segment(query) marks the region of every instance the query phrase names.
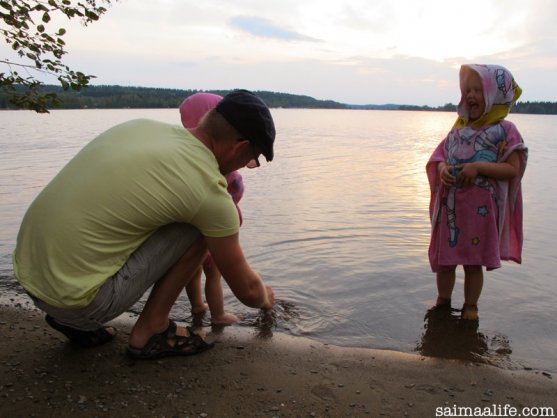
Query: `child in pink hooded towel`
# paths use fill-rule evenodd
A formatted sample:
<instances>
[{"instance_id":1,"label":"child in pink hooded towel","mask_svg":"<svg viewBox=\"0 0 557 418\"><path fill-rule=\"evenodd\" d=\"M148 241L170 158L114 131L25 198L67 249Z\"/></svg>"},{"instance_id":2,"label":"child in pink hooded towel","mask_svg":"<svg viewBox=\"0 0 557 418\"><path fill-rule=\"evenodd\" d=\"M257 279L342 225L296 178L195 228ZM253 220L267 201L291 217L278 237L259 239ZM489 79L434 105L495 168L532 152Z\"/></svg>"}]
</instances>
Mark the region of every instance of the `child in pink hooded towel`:
<instances>
[{"instance_id":1,"label":"child in pink hooded towel","mask_svg":"<svg viewBox=\"0 0 557 418\"><path fill-rule=\"evenodd\" d=\"M221 283L221 275L218 269L212 260L211 255L208 255L197 273L196 278L187 285L186 289L192 308L192 313L196 314L204 312L209 308L211 313L211 320L213 324L228 325L240 321L239 317L231 313L225 312L224 308L223 291ZM218 95L209 93L195 93L184 100L180 106L179 109L183 126L187 129L191 129L195 128L206 113L215 107L222 97ZM225 176L228 185L227 189L236 205L240 219L240 225L242 222L242 215L238 203L243 196L244 186L242 177L238 171L233 171ZM201 280L201 270L203 270L206 278L205 293L208 304L203 302Z\"/></svg>"},{"instance_id":2,"label":"child in pink hooded towel","mask_svg":"<svg viewBox=\"0 0 557 418\"><path fill-rule=\"evenodd\" d=\"M464 303L461 315L464 320L478 320L477 304L483 287L483 266L488 270L499 268L502 260L511 260L520 263L522 248L522 206L521 183L527 160L527 149L516 126L505 118L520 95L521 90L508 70L498 65L463 65L460 70L461 99L458 106L458 117L450 132L437 147L431 156L426 168L431 191L430 214L432 229L429 251L429 258L432 271L436 273L438 294L435 308L450 308L451 298L455 282L455 272L457 265L463 265L465 275L464 282Z\"/></svg>"}]
</instances>

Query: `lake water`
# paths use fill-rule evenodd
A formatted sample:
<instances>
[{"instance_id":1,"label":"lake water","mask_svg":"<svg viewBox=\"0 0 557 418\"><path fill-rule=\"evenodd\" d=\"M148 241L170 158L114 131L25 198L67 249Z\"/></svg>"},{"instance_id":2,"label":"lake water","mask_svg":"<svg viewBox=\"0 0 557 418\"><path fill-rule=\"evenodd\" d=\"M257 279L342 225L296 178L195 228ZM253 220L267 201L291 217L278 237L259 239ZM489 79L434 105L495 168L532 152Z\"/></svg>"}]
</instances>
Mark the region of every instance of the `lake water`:
<instances>
[{"instance_id":1,"label":"lake water","mask_svg":"<svg viewBox=\"0 0 557 418\"><path fill-rule=\"evenodd\" d=\"M428 214L429 191L425 171L426 160L452 124L454 113L389 111L273 109L277 130L275 161L256 170L242 170L247 190L241 203L244 219L240 237L249 262L274 289L278 300L273 312L265 315L239 304L225 286L226 309L244 316L239 326L250 327L263 338L279 331L337 345L386 349L487 362L503 367L524 367L557 372L557 295L555 251L557 194L554 172L557 162L557 116L511 115L509 119L517 124L531 153L523 184L525 210L523 264L505 263L501 269L487 273L480 305L479 327L463 327L455 315L445 318L423 320L436 295L435 277L430 271L427 256L430 228ZM10 259L21 218L34 197L71 157L97 134L115 124L140 116L179 124L177 110L63 110L44 115L21 111L0 111L0 288L3 299L13 303L29 303L15 282ZM174 319L192 321L185 292L171 313ZM462 273L459 269L453 298L456 309L462 305ZM138 313L143 300L130 310ZM207 318L194 319L208 325Z\"/></svg>"}]
</instances>

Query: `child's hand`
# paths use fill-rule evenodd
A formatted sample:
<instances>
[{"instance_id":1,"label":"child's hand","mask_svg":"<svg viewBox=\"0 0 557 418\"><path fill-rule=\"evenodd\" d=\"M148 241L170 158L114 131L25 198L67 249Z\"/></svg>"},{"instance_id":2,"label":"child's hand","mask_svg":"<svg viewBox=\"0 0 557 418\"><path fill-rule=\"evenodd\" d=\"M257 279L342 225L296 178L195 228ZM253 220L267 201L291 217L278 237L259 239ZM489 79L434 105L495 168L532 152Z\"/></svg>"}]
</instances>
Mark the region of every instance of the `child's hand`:
<instances>
[{"instance_id":1,"label":"child's hand","mask_svg":"<svg viewBox=\"0 0 557 418\"><path fill-rule=\"evenodd\" d=\"M479 175L479 171L475 163L465 163L454 167L458 170L458 174L455 180L463 186L469 186L474 184L477 176Z\"/></svg>"},{"instance_id":2,"label":"child's hand","mask_svg":"<svg viewBox=\"0 0 557 418\"><path fill-rule=\"evenodd\" d=\"M456 177L451 173L452 166L450 166L444 162L440 162L438 167L440 179L442 184L448 187L449 187L454 185L456 181Z\"/></svg>"}]
</instances>

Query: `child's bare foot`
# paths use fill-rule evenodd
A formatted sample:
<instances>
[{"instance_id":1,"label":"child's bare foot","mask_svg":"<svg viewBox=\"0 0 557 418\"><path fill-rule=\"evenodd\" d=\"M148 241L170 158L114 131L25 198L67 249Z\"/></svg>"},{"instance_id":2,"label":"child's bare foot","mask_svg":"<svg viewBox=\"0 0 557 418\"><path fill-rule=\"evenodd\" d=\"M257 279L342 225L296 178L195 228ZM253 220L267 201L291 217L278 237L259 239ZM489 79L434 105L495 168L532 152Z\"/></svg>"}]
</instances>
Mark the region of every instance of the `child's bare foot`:
<instances>
[{"instance_id":1,"label":"child's bare foot","mask_svg":"<svg viewBox=\"0 0 557 418\"><path fill-rule=\"evenodd\" d=\"M206 312L208 309L208 304L204 303L199 303L201 304L197 304L194 306L192 306L192 311L191 309L192 314L198 314Z\"/></svg>"},{"instance_id":2,"label":"child's bare foot","mask_svg":"<svg viewBox=\"0 0 557 418\"><path fill-rule=\"evenodd\" d=\"M234 323L238 322L242 319L239 316L229 313L226 312L221 315L216 316L212 316L211 320L212 324L219 325L230 325Z\"/></svg>"},{"instance_id":3,"label":"child's bare foot","mask_svg":"<svg viewBox=\"0 0 557 418\"><path fill-rule=\"evenodd\" d=\"M437 311L445 311L445 310L449 311L451 308L451 298L446 298L439 296L438 295L435 305L429 309L430 312Z\"/></svg>"},{"instance_id":4,"label":"child's bare foot","mask_svg":"<svg viewBox=\"0 0 557 418\"><path fill-rule=\"evenodd\" d=\"M478 320L478 309L477 305L467 304L465 303L462 308L461 315L462 319L467 320L474 321Z\"/></svg>"}]
</instances>

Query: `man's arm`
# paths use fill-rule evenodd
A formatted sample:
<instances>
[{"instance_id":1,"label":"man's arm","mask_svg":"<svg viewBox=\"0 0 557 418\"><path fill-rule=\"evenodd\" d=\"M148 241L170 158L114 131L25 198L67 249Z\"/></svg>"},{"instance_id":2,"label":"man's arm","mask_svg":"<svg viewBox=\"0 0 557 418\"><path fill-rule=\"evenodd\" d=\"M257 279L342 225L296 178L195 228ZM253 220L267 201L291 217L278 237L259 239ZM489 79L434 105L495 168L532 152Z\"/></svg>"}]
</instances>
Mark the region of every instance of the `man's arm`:
<instances>
[{"instance_id":1,"label":"man's arm","mask_svg":"<svg viewBox=\"0 0 557 418\"><path fill-rule=\"evenodd\" d=\"M239 242L239 235L235 234L231 236L218 238L206 237L207 246L216 265L235 296L245 305L255 308L270 309L274 303L274 293L271 287L265 285L259 275L250 267L245 258Z\"/></svg>"}]
</instances>

